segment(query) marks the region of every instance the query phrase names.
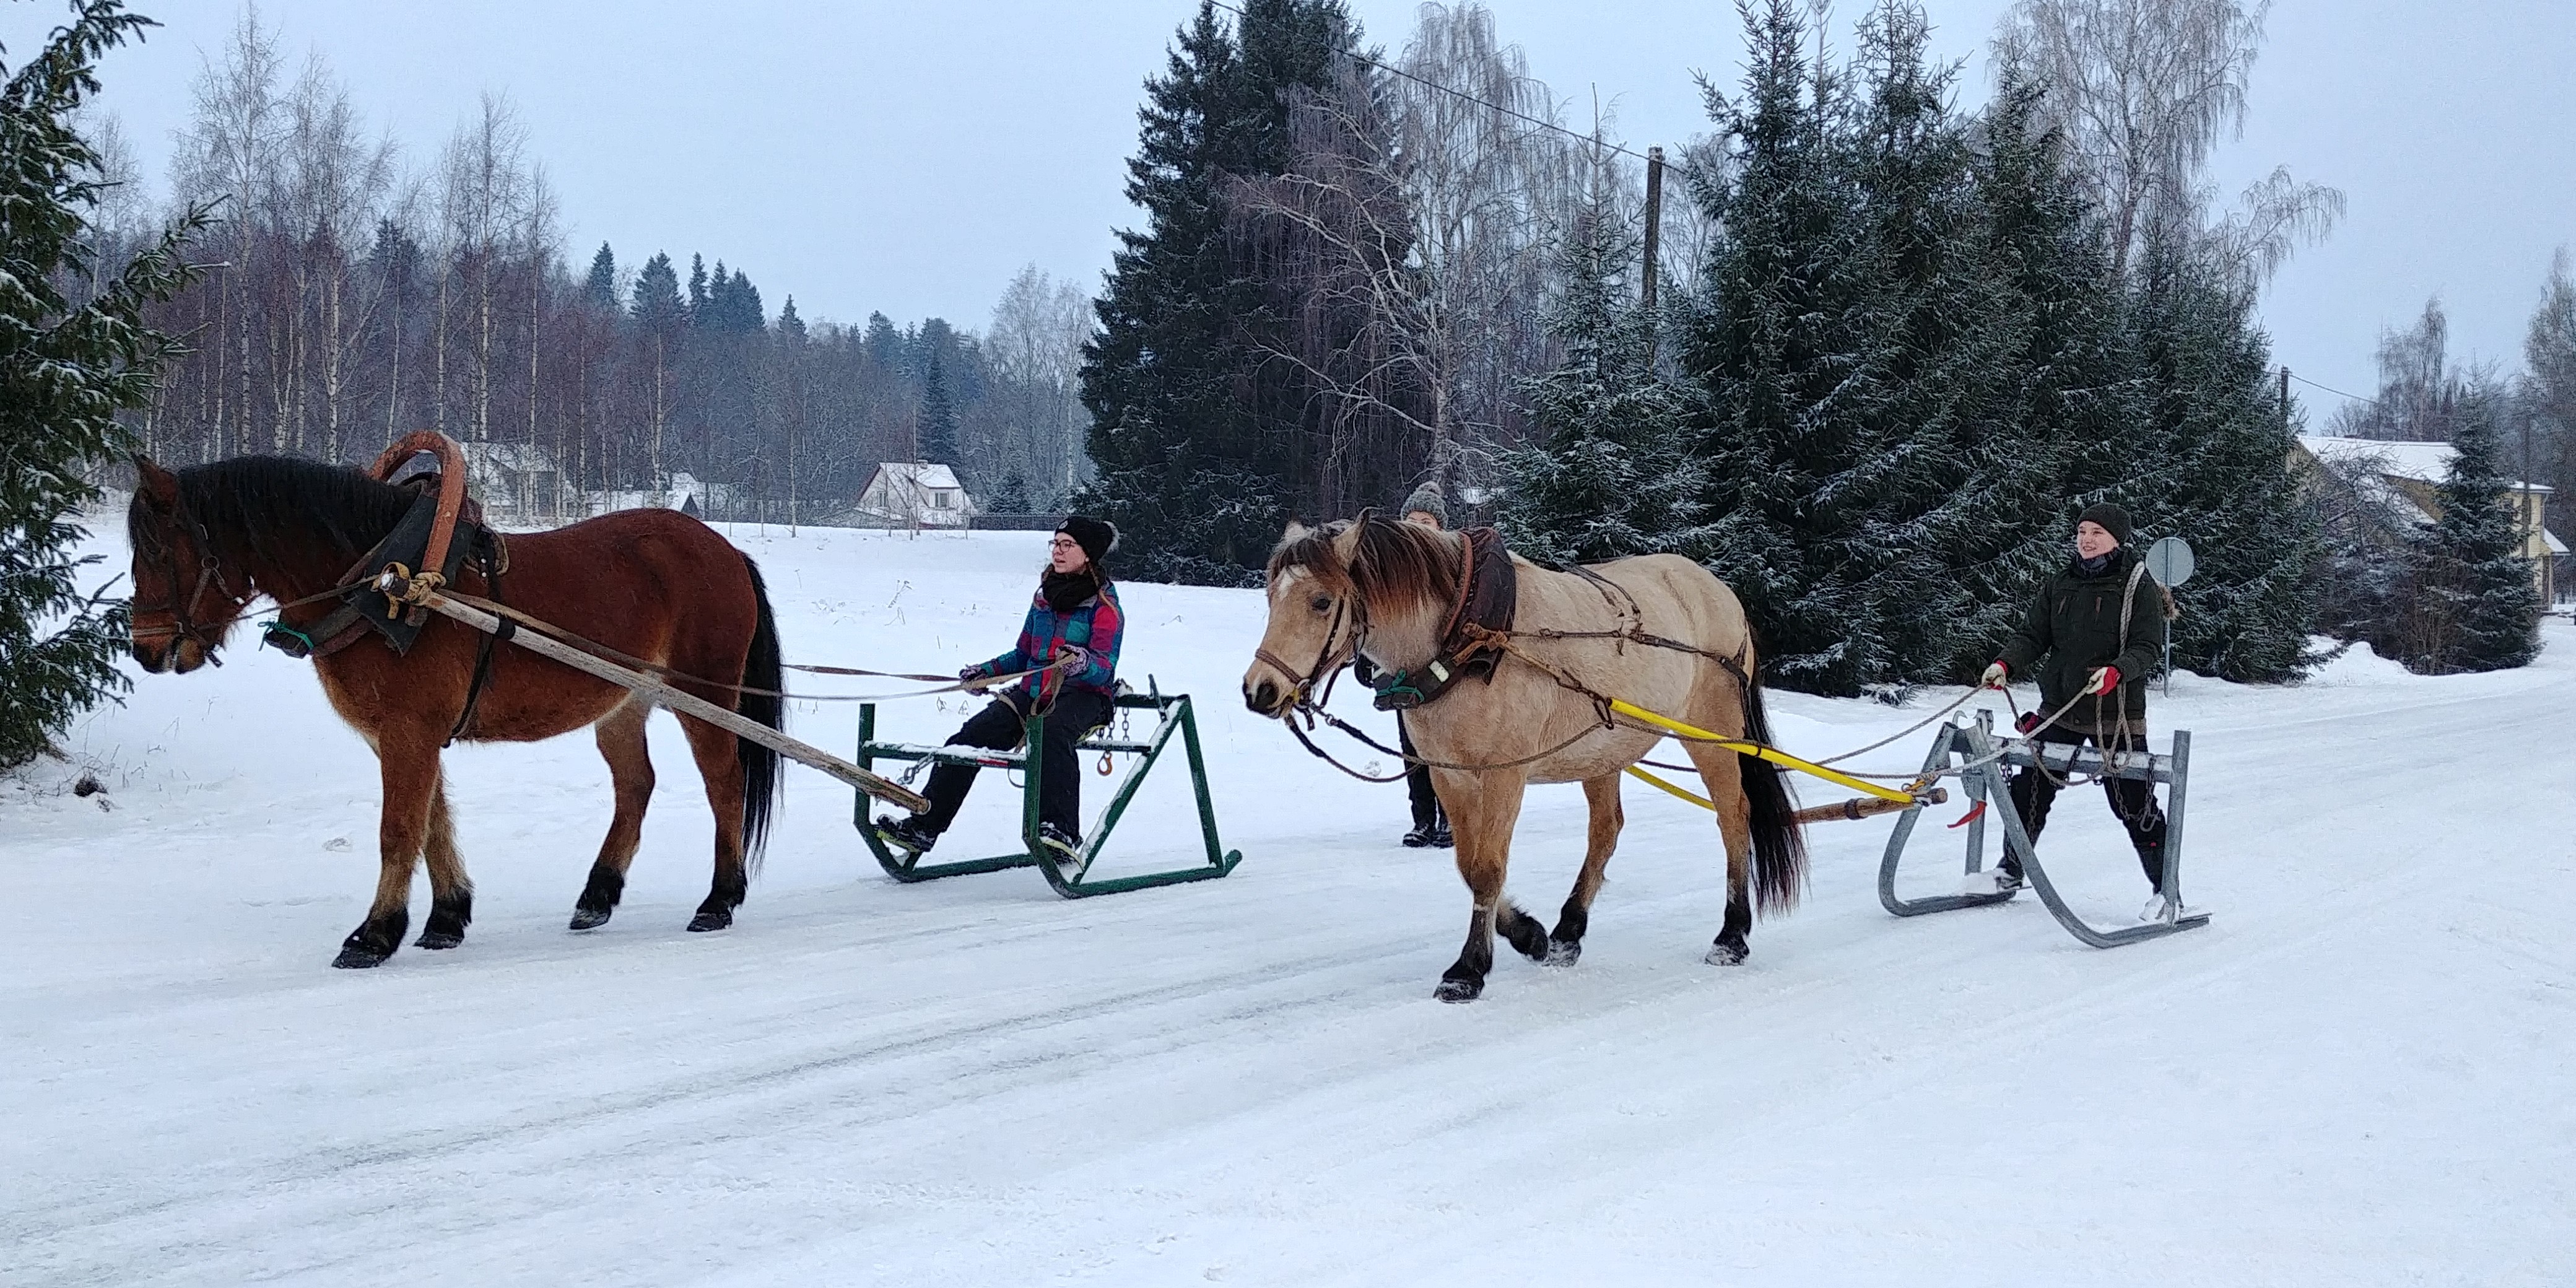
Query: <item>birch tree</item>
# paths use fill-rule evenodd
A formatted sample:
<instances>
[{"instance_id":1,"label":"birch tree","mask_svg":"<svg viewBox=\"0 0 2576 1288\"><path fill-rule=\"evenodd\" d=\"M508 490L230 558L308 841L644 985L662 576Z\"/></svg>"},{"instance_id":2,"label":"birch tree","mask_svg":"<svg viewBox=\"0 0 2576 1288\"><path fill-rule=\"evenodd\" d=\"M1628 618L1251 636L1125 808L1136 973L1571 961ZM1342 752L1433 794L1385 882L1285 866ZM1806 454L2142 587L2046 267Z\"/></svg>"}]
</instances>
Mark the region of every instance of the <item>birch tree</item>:
<instances>
[{"instance_id":1,"label":"birch tree","mask_svg":"<svg viewBox=\"0 0 2576 1288\"><path fill-rule=\"evenodd\" d=\"M2218 144L2241 137L2250 82L2271 0L2016 0L1993 41L1998 65L2047 88L2040 111L2046 124L2062 132L2105 220L2115 275L2130 275L2143 240L2161 232L2214 253L2245 285L2260 287L2298 245L2321 240L2345 211L2345 197L2338 189L2297 181L2282 167L2246 189L2229 210L2218 212L2203 173Z\"/></svg>"},{"instance_id":2,"label":"birch tree","mask_svg":"<svg viewBox=\"0 0 2576 1288\"><path fill-rule=\"evenodd\" d=\"M252 447L254 279L259 215L265 204L265 189L275 175L287 124L277 91L282 64L274 32L262 27L256 5L246 5L220 58L204 58L192 86L193 111L174 152L172 186L181 203L212 205L221 222L226 258L211 271L202 343L217 355L204 381L200 418L213 434L209 448L212 455Z\"/></svg>"},{"instance_id":3,"label":"birch tree","mask_svg":"<svg viewBox=\"0 0 2576 1288\"><path fill-rule=\"evenodd\" d=\"M316 55L289 94L277 218L294 242L286 258L303 324L298 330L299 367L310 370L310 414L318 423L318 448L324 459L342 459L354 410L350 404L353 371L370 319L384 299L384 281L358 271L357 254L384 215L393 184L395 153L390 139L368 140L346 88ZM301 448L307 402L299 396L292 440Z\"/></svg>"},{"instance_id":4,"label":"birch tree","mask_svg":"<svg viewBox=\"0 0 2576 1288\"><path fill-rule=\"evenodd\" d=\"M491 440L495 381L496 339L507 302L501 298L503 260L524 229L529 210L530 178L525 159L527 132L506 96L488 93L481 97L479 112L452 135L442 159L444 222L459 289L464 292L470 439Z\"/></svg>"}]
</instances>

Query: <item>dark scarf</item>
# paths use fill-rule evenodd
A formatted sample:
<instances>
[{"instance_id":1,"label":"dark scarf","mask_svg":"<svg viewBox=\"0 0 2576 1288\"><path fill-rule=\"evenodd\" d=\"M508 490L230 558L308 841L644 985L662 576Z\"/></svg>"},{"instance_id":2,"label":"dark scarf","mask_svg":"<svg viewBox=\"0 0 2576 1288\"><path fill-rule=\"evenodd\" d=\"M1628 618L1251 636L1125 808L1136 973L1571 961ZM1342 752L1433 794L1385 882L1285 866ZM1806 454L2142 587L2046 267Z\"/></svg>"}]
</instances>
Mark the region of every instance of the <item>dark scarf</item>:
<instances>
[{"instance_id":1,"label":"dark scarf","mask_svg":"<svg viewBox=\"0 0 2576 1288\"><path fill-rule=\"evenodd\" d=\"M1041 594L1052 611L1060 615L1068 615L1099 592L1100 583L1093 571L1087 567L1081 571L1064 575L1049 569L1042 575Z\"/></svg>"},{"instance_id":2,"label":"dark scarf","mask_svg":"<svg viewBox=\"0 0 2576 1288\"><path fill-rule=\"evenodd\" d=\"M2075 560L2075 567L2086 577L2100 576L2119 555L2120 551L2116 549L2101 556L2089 559L2079 558Z\"/></svg>"}]
</instances>

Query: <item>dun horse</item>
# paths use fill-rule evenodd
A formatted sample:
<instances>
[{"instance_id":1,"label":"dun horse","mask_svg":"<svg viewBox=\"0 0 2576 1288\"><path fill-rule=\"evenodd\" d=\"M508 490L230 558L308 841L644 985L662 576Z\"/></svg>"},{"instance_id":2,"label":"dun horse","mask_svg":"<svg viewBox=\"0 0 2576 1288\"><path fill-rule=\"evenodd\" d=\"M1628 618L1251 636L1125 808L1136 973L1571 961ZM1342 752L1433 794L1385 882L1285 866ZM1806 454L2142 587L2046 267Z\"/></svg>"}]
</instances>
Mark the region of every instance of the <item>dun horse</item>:
<instances>
[{"instance_id":1,"label":"dun horse","mask_svg":"<svg viewBox=\"0 0 2576 1288\"><path fill-rule=\"evenodd\" d=\"M1518 588L1513 652L1499 656L1490 682L1465 678L1403 716L1456 833L1456 861L1472 900L1466 945L1436 989L1443 1001L1478 997L1492 966L1495 931L1532 960L1567 965L1577 959L1593 902L1621 828L1620 774L1657 744L1660 734L1611 722L1606 694L1729 738L1767 739L1749 626L1736 595L1707 571L1676 555L1621 560L1581 574L1546 570L1513 557ZM1243 689L1254 712L1288 719L1325 679L1362 654L1384 673L1418 675L1457 646L1450 634L1470 553L1462 535L1367 516L1318 530L1292 524L1269 561L1267 630ZM1774 765L1712 744L1685 744L1716 811L1728 861L1725 920L1705 960L1722 965L1743 961L1754 910L1786 910L1804 884L1805 850L1787 785ZM1581 782L1591 814L1584 862L1552 932L1504 897L1511 837L1528 783ZM1601 632L1592 639L1545 638L1549 632Z\"/></svg>"},{"instance_id":2,"label":"dun horse","mask_svg":"<svg viewBox=\"0 0 2576 1288\"><path fill-rule=\"evenodd\" d=\"M407 929L412 872L425 855L434 902L418 947L457 947L471 917L472 887L458 853L439 759L452 730L468 741L536 741L591 726L613 782L615 813L570 923L577 931L605 924L620 898L654 783L645 734L650 703L611 684L507 644L491 649L487 683L461 731L481 637L463 625L432 615L406 656L370 636L314 662L328 701L377 753L381 766L380 877L372 907L333 964L372 968L394 953ZM251 602L264 595L283 605L328 591L405 516L417 495L353 470L288 459L247 457L172 472L139 457L140 481L128 515L134 579L133 655L148 672L190 672L210 661ZM550 532L512 535L501 579L508 603L614 649L713 684L674 680L675 687L777 728L780 699L748 690L778 690L782 662L770 607L756 566L704 523L666 510L618 512ZM716 819L713 886L687 928L697 932L729 927L763 844L781 775L776 753L684 716L680 718ZM285 609L285 624L307 629L339 605L334 601ZM455 588L487 597L494 589L470 566ZM267 755L322 755L320 749L270 746Z\"/></svg>"}]
</instances>

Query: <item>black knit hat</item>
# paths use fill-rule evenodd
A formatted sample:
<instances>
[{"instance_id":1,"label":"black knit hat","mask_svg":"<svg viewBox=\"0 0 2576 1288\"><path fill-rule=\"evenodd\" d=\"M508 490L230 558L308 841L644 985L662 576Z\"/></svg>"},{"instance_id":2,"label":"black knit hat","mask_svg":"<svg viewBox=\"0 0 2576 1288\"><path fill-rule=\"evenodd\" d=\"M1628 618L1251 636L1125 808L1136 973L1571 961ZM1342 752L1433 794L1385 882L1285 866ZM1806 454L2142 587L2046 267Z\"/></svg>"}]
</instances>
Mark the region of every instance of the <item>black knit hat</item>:
<instances>
[{"instance_id":1,"label":"black knit hat","mask_svg":"<svg viewBox=\"0 0 2576 1288\"><path fill-rule=\"evenodd\" d=\"M2119 506L2104 502L2087 506L2078 516L2078 524L2092 522L2104 528L2122 546L2129 545L2133 535L2132 522L2127 512Z\"/></svg>"},{"instance_id":2,"label":"black knit hat","mask_svg":"<svg viewBox=\"0 0 2576 1288\"><path fill-rule=\"evenodd\" d=\"M1056 528L1057 532L1071 537L1083 550L1087 560L1096 563L1117 548L1118 534L1114 526L1107 521L1080 515L1070 515Z\"/></svg>"}]
</instances>

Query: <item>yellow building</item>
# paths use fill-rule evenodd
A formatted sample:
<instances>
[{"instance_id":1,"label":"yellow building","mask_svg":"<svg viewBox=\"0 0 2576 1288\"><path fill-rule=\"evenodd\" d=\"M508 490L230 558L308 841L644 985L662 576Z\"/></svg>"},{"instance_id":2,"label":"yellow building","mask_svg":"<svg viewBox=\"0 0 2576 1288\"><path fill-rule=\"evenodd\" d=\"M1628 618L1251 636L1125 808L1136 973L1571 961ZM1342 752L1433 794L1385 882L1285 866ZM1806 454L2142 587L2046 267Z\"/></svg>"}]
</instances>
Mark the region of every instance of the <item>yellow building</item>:
<instances>
[{"instance_id":1,"label":"yellow building","mask_svg":"<svg viewBox=\"0 0 2576 1288\"><path fill-rule=\"evenodd\" d=\"M2448 470L2454 449L2448 443L2394 441L2302 435L2296 439L2298 454L2310 462L2325 462L2374 493L2373 498L2388 504L2404 518L2421 525L2437 521L2441 512L2437 491ZM2534 580L2545 605L2557 602L2559 564L2570 548L2544 526L2545 509L2552 487L2508 479L2508 502L2514 511L2524 557L2532 563Z\"/></svg>"}]
</instances>

